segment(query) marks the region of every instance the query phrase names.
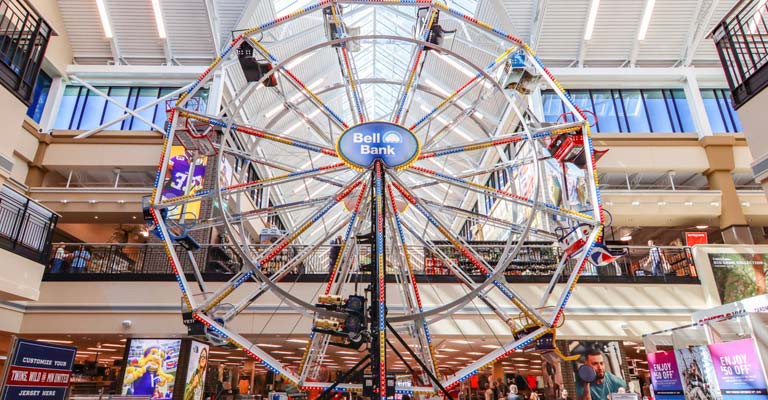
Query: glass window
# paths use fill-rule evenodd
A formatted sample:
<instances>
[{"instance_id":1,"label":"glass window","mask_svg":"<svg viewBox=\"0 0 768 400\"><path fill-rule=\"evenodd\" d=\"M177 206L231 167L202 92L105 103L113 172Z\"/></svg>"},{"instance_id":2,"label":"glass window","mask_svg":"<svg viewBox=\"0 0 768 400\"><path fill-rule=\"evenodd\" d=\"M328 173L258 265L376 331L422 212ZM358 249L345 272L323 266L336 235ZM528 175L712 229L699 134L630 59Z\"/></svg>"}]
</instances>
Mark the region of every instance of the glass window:
<instances>
[{"instance_id":1,"label":"glass window","mask_svg":"<svg viewBox=\"0 0 768 400\"><path fill-rule=\"evenodd\" d=\"M592 100L594 104L594 111L597 118L597 123L595 127L595 132L610 132L612 133L621 132L614 100L610 90L592 90Z\"/></svg>"},{"instance_id":2,"label":"glass window","mask_svg":"<svg viewBox=\"0 0 768 400\"><path fill-rule=\"evenodd\" d=\"M136 101L135 108L139 108L157 100L159 92L159 88L146 87L138 88L138 96ZM130 130L152 130L149 125L136 117L132 117L133 121ZM140 115L147 121L153 121L154 117L155 107L150 107L137 113Z\"/></svg>"},{"instance_id":3,"label":"glass window","mask_svg":"<svg viewBox=\"0 0 768 400\"><path fill-rule=\"evenodd\" d=\"M102 96L91 90L82 90L81 97L84 102L78 124L73 123L72 129L86 130L98 127L101 123L101 118L103 114L106 101L105 97ZM108 88L96 88L101 92L108 92ZM85 93L84 98L82 93Z\"/></svg>"},{"instance_id":4,"label":"glass window","mask_svg":"<svg viewBox=\"0 0 768 400\"><path fill-rule=\"evenodd\" d=\"M563 103L556 93L552 91L547 91L542 94L543 107L544 119L547 122L556 122L560 117L563 113Z\"/></svg>"},{"instance_id":5,"label":"glass window","mask_svg":"<svg viewBox=\"0 0 768 400\"><path fill-rule=\"evenodd\" d=\"M39 123L45 106L52 82L52 78L43 71L40 71L35 86L31 103L26 114L36 122Z\"/></svg>"},{"instance_id":6,"label":"glass window","mask_svg":"<svg viewBox=\"0 0 768 400\"><path fill-rule=\"evenodd\" d=\"M593 110L592 102L590 96L590 92L587 90L575 90L569 92L573 100L573 103L582 110L592 112ZM574 115L568 111L567 120L569 122L573 122L576 120ZM590 118L590 122L594 122L591 116L586 112L588 120Z\"/></svg>"},{"instance_id":7,"label":"glass window","mask_svg":"<svg viewBox=\"0 0 768 400\"><path fill-rule=\"evenodd\" d=\"M691 133L696 132L691 113L690 108L683 89L674 89L669 91L672 95L668 97L668 102L671 102L670 110L674 110L677 118L673 118L673 121L676 121L677 132L687 132Z\"/></svg>"},{"instance_id":8,"label":"glass window","mask_svg":"<svg viewBox=\"0 0 768 400\"><path fill-rule=\"evenodd\" d=\"M620 90L621 98L625 112L625 117L628 123L629 127L628 131L633 132L651 132L649 124L643 97L640 90Z\"/></svg>"},{"instance_id":9,"label":"glass window","mask_svg":"<svg viewBox=\"0 0 768 400\"><path fill-rule=\"evenodd\" d=\"M57 129L65 129L63 130L71 129L70 125L74 115L79 97L80 87L74 86L70 86L65 88L59 108L54 128Z\"/></svg>"},{"instance_id":10,"label":"glass window","mask_svg":"<svg viewBox=\"0 0 768 400\"><path fill-rule=\"evenodd\" d=\"M112 102L107 102L102 120L102 124L113 120L125 114L125 111ZM123 105L127 104L130 88L126 87L112 87L109 91L109 96ZM118 130L122 129L122 121L110 125L105 129L109 130Z\"/></svg>"},{"instance_id":11,"label":"glass window","mask_svg":"<svg viewBox=\"0 0 768 400\"><path fill-rule=\"evenodd\" d=\"M672 124L671 115L665 95L662 90L642 90L643 98L651 125L651 131L653 132L670 133L675 131Z\"/></svg>"}]
</instances>

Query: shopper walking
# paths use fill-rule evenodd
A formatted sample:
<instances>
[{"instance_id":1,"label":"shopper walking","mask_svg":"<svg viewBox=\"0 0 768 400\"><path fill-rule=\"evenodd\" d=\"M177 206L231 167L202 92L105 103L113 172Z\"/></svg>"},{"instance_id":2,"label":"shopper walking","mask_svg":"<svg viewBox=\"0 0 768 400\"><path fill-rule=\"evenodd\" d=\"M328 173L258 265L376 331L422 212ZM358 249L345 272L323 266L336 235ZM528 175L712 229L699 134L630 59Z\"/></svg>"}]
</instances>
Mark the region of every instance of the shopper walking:
<instances>
[{"instance_id":1,"label":"shopper walking","mask_svg":"<svg viewBox=\"0 0 768 400\"><path fill-rule=\"evenodd\" d=\"M659 247L656 246L653 240L648 240L649 252L649 260L651 264L651 271L653 276L664 276L664 270L665 258Z\"/></svg>"},{"instance_id":2,"label":"shopper walking","mask_svg":"<svg viewBox=\"0 0 768 400\"><path fill-rule=\"evenodd\" d=\"M64 260L66 256L65 246L62 243L56 246L54 258L53 258L50 271L52 273L59 273L63 264L64 264Z\"/></svg>"},{"instance_id":3,"label":"shopper walking","mask_svg":"<svg viewBox=\"0 0 768 400\"><path fill-rule=\"evenodd\" d=\"M512 382L509 386L509 393L507 396L507 400L518 400L521 398L520 397L518 393L518 386L513 383Z\"/></svg>"},{"instance_id":4,"label":"shopper walking","mask_svg":"<svg viewBox=\"0 0 768 400\"><path fill-rule=\"evenodd\" d=\"M488 385L487 388L484 393L484 399L487 400L497 400L495 396L496 392L495 388L496 384L495 382L491 380Z\"/></svg>"},{"instance_id":5,"label":"shopper walking","mask_svg":"<svg viewBox=\"0 0 768 400\"><path fill-rule=\"evenodd\" d=\"M73 259L71 265L71 272L76 273L80 273L85 272L88 263L91 258L91 255L84 245L81 245L78 249L72 253Z\"/></svg>"}]
</instances>

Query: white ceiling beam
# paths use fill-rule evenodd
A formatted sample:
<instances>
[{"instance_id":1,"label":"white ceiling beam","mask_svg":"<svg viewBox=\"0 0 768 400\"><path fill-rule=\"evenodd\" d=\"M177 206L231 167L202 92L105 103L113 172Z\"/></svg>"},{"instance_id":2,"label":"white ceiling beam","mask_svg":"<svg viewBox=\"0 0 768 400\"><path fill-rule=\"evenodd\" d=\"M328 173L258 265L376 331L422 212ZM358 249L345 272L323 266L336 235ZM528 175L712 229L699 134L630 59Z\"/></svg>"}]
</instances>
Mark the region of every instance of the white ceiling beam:
<instances>
[{"instance_id":1,"label":"white ceiling beam","mask_svg":"<svg viewBox=\"0 0 768 400\"><path fill-rule=\"evenodd\" d=\"M709 4L700 4L697 16L692 24L687 37L688 39L686 45L683 50L680 61L681 65L685 67L690 66L701 42L707 35L709 33L708 28L710 23L719 4L719 0L709 0Z\"/></svg>"},{"instance_id":2,"label":"white ceiling beam","mask_svg":"<svg viewBox=\"0 0 768 400\"><path fill-rule=\"evenodd\" d=\"M546 14L548 0L536 0L536 8L535 13L533 19L529 41L530 47L536 51L538 50L538 44L541 34L543 26L543 22Z\"/></svg>"},{"instance_id":3,"label":"white ceiling beam","mask_svg":"<svg viewBox=\"0 0 768 400\"><path fill-rule=\"evenodd\" d=\"M205 4L209 22L209 27L213 41L216 55L221 54L221 39L222 33L220 30L220 23L216 9L217 0L205 0Z\"/></svg>"}]
</instances>

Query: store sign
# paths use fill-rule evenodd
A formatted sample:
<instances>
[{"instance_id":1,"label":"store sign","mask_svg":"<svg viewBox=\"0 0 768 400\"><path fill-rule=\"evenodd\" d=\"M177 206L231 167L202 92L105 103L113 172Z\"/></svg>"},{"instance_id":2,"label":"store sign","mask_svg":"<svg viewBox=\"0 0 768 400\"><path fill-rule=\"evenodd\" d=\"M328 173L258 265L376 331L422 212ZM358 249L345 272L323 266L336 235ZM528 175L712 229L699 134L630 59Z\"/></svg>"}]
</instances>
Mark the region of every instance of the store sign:
<instances>
[{"instance_id":1,"label":"store sign","mask_svg":"<svg viewBox=\"0 0 768 400\"><path fill-rule=\"evenodd\" d=\"M690 247L695 245L702 244L708 244L708 236L707 232L685 232L686 246Z\"/></svg>"},{"instance_id":2,"label":"store sign","mask_svg":"<svg viewBox=\"0 0 768 400\"><path fill-rule=\"evenodd\" d=\"M714 366L716 377L724 400L747 400L768 399L768 392L764 372L754 346L752 338L729 342L710 344L709 348Z\"/></svg>"},{"instance_id":3,"label":"store sign","mask_svg":"<svg viewBox=\"0 0 768 400\"><path fill-rule=\"evenodd\" d=\"M77 348L46 343L23 339L16 339L12 346L12 351L8 358L1 400L57 400L66 398Z\"/></svg>"},{"instance_id":4,"label":"store sign","mask_svg":"<svg viewBox=\"0 0 768 400\"><path fill-rule=\"evenodd\" d=\"M356 169L366 169L372 166L376 160L381 160L387 167L396 169L410 165L416 158L420 151L420 143L413 133L401 126L387 122L368 122L351 127L340 136L336 144L337 152L345 163Z\"/></svg>"},{"instance_id":5,"label":"store sign","mask_svg":"<svg viewBox=\"0 0 768 400\"><path fill-rule=\"evenodd\" d=\"M725 304L741 300L766 293L766 276L765 269L768 264L768 253L707 253L709 259L721 302Z\"/></svg>"},{"instance_id":6,"label":"store sign","mask_svg":"<svg viewBox=\"0 0 768 400\"><path fill-rule=\"evenodd\" d=\"M685 400L682 384L674 351L661 351L647 354L648 368L650 373L656 399L661 400Z\"/></svg>"}]
</instances>

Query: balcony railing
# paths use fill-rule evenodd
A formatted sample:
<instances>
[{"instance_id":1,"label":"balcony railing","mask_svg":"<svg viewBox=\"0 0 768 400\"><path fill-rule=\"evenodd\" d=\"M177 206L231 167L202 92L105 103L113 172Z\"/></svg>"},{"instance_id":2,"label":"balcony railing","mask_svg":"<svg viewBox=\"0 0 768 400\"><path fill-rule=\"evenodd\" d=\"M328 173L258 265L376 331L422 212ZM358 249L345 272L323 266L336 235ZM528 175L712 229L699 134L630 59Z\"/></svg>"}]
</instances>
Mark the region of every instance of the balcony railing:
<instances>
[{"instance_id":1,"label":"balcony railing","mask_svg":"<svg viewBox=\"0 0 768 400\"><path fill-rule=\"evenodd\" d=\"M0 0L0 82L26 104L30 104L34 87L42 62L52 30L43 18L36 13L25 0Z\"/></svg>"},{"instance_id":2,"label":"balcony railing","mask_svg":"<svg viewBox=\"0 0 768 400\"><path fill-rule=\"evenodd\" d=\"M14 191L6 186L1 186L0 191L0 247L42 264L47 264L50 257L51 237L59 216L37 203Z\"/></svg>"},{"instance_id":3,"label":"balcony railing","mask_svg":"<svg viewBox=\"0 0 768 400\"><path fill-rule=\"evenodd\" d=\"M57 272L48 271L43 279L51 281L88 280L174 280L164 247L159 244L63 244L65 256L59 262L52 259L51 266L55 262L60 265ZM628 246L611 249L626 254L611 265L600 267L588 265L581 280L588 282L603 282L698 283L698 276L689 247L642 247ZM560 251L557 247L533 245L524 245L518 257L508 267L505 275L508 282L548 282L555 272ZM231 246L203 245L199 251L194 252L195 261L206 279L224 281L240 268L240 258ZM417 281L431 283L450 283L457 282L444 259L424 247L408 246ZM283 280L293 282L322 282L329 278L329 258L330 246L321 246L293 269ZM288 261L306 247L291 244L261 269L268 275L276 272ZM439 249L476 281L481 281L485 278L459 255L454 254L451 246L437 245ZM494 266L494 258L504 250L499 246L474 246L475 251ZM84 245L88 255L84 268L73 267L73 253ZM192 279L193 267L189 258L181 257L182 270ZM368 249L363 247L355 256L359 264L369 263ZM388 279L395 280L396 268L388 266ZM575 266L572 261L565 267L565 278ZM253 246L252 251L261 252L266 246Z\"/></svg>"},{"instance_id":4,"label":"balcony railing","mask_svg":"<svg viewBox=\"0 0 768 400\"><path fill-rule=\"evenodd\" d=\"M736 109L742 105L768 85L768 69L764 67L768 62L768 3L760 0L742 0L731 10L714 30L712 36L715 42L721 62L725 71L732 94Z\"/></svg>"}]
</instances>

